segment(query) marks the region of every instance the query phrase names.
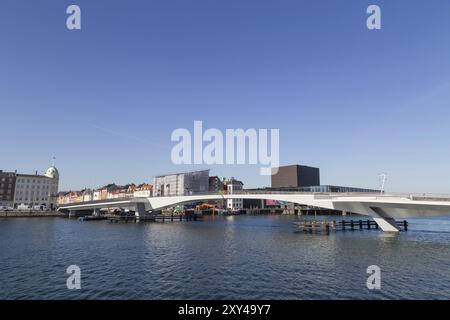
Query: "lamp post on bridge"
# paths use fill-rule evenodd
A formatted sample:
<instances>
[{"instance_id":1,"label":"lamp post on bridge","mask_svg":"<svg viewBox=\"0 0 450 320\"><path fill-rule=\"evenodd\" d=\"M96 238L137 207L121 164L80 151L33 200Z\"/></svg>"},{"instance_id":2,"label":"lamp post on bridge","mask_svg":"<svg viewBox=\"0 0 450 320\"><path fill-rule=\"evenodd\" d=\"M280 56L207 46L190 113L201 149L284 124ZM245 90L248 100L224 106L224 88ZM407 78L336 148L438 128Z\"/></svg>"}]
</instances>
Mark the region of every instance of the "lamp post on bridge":
<instances>
[{"instance_id":1,"label":"lamp post on bridge","mask_svg":"<svg viewBox=\"0 0 450 320\"><path fill-rule=\"evenodd\" d=\"M385 183L387 179L387 174L385 173L381 173L380 175L379 173L380 187L381 194L384 194Z\"/></svg>"}]
</instances>

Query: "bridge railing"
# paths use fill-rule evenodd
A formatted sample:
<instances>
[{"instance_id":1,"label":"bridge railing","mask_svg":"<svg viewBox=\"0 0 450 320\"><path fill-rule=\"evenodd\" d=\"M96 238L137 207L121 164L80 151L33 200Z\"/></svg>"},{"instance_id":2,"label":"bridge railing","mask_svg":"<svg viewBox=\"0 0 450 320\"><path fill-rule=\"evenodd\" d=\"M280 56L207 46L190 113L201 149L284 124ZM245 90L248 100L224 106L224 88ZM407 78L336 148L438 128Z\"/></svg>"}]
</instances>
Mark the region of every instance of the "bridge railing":
<instances>
[{"instance_id":1,"label":"bridge railing","mask_svg":"<svg viewBox=\"0 0 450 320\"><path fill-rule=\"evenodd\" d=\"M450 194L438 194L416 193L384 193L382 194L374 192L330 192L326 193L320 192L285 191L263 190L242 190L240 191L234 191L231 193L225 192L215 192L211 191L205 192L186 192L181 194L171 195L158 195L149 198L172 197L177 196L190 196L194 197L198 196L217 195L225 196L226 195L246 195L244 194L253 195L263 194L284 195L313 195L315 199L330 199L338 197L340 198L349 197L367 197L375 199L384 199L390 197L395 197L404 198L417 201L450 201ZM94 204L105 203L109 202L132 201L139 198L147 198L149 197L127 197L123 198L118 198L92 201L68 203L66 204L60 204L59 207L63 208L68 206Z\"/></svg>"},{"instance_id":2,"label":"bridge railing","mask_svg":"<svg viewBox=\"0 0 450 320\"><path fill-rule=\"evenodd\" d=\"M239 191L234 191L231 193L225 192L204 192L186 193L174 195L153 196L156 197L191 196L214 195L246 195L244 194L253 195L263 194L284 195L313 195L315 199L329 199L338 197L342 198L347 197L367 197L375 199L383 199L391 197L406 198L406 199L420 201L420 200L429 201L450 201L450 194L413 193L407 193L391 192L387 193L369 192L314 192L292 191L257 190L243 190Z\"/></svg>"}]
</instances>

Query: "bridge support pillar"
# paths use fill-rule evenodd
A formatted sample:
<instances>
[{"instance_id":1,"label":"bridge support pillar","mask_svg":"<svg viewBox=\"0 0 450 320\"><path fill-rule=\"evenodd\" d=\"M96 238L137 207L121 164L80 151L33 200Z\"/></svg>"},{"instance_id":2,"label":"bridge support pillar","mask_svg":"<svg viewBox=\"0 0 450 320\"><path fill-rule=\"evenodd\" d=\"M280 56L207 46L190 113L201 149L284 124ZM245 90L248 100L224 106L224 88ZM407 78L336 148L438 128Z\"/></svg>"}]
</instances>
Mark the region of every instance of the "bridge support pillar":
<instances>
[{"instance_id":1,"label":"bridge support pillar","mask_svg":"<svg viewBox=\"0 0 450 320\"><path fill-rule=\"evenodd\" d=\"M397 225L394 218L392 218L384 208L376 207L370 207L371 211L374 213L372 216L374 220L381 229L385 232L398 232L401 230L400 229Z\"/></svg>"},{"instance_id":2,"label":"bridge support pillar","mask_svg":"<svg viewBox=\"0 0 450 320\"><path fill-rule=\"evenodd\" d=\"M75 216L75 218L79 216L79 210L70 210L69 213L69 218L74 218Z\"/></svg>"},{"instance_id":3,"label":"bridge support pillar","mask_svg":"<svg viewBox=\"0 0 450 320\"><path fill-rule=\"evenodd\" d=\"M142 217L144 217L146 215L145 204L143 203L137 202L135 205L135 215L137 218Z\"/></svg>"},{"instance_id":4,"label":"bridge support pillar","mask_svg":"<svg viewBox=\"0 0 450 320\"><path fill-rule=\"evenodd\" d=\"M384 232L400 232L400 230L396 223L394 218L382 218L380 217L376 218L374 217L373 219Z\"/></svg>"}]
</instances>

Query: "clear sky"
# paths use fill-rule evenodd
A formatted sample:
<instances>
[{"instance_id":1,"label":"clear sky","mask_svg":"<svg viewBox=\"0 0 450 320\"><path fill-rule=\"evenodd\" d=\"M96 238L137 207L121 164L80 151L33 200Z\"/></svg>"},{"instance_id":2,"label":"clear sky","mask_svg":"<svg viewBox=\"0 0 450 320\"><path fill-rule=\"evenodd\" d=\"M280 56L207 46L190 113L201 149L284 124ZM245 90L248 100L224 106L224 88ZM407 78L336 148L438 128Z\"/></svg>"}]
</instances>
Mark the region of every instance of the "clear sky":
<instances>
[{"instance_id":1,"label":"clear sky","mask_svg":"<svg viewBox=\"0 0 450 320\"><path fill-rule=\"evenodd\" d=\"M0 169L27 172L46 169L54 154L61 177L61 189L67 190L114 182L118 183L152 181L152 175L194 169L202 169L207 166L175 166L170 160L171 134L175 128L192 129L194 120L202 120L206 128L280 128L280 160L282 164L300 163L320 167L322 184L378 187L378 173L388 173L387 191L450 193L450 1L313 0L129 0L125 1L45 0L38 1L0 0ZM213 166L211 174L240 177L248 187L270 185L270 178L259 175L259 166ZM69 4L78 4L82 11L82 31L69 31L66 27L66 9ZM382 11L382 30L370 31L366 26L368 4L378 4Z\"/></svg>"}]
</instances>

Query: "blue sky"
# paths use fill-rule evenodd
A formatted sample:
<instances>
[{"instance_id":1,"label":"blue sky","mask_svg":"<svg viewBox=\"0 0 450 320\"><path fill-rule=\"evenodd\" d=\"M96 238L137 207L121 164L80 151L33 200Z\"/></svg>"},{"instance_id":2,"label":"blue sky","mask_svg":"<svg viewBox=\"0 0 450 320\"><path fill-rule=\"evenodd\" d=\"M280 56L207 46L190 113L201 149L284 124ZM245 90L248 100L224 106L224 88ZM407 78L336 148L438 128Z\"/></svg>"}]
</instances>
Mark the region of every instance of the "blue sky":
<instances>
[{"instance_id":1,"label":"blue sky","mask_svg":"<svg viewBox=\"0 0 450 320\"><path fill-rule=\"evenodd\" d=\"M321 183L377 188L379 172L388 172L387 190L396 191L450 193L450 2L446 0L422 1L337 0L331 1L246 0L62 1L1 0L0 5L0 123L1 146L0 169L27 172L46 169L54 154L61 176L61 189L73 189L113 182L119 183L150 181L155 174L205 168L207 166L175 166L170 161L171 133L176 128L193 128L193 120L202 120L206 128L280 128L280 160L282 164L298 163L321 167ZM241 178L250 187L270 185L270 178L259 175L259 166L212 166L212 174ZM74 3L82 9L82 31L68 31L65 26L67 5ZM382 30L371 31L366 28L366 9L369 4L378 4L382 11Z\"/></svg>"}]
</instances>

